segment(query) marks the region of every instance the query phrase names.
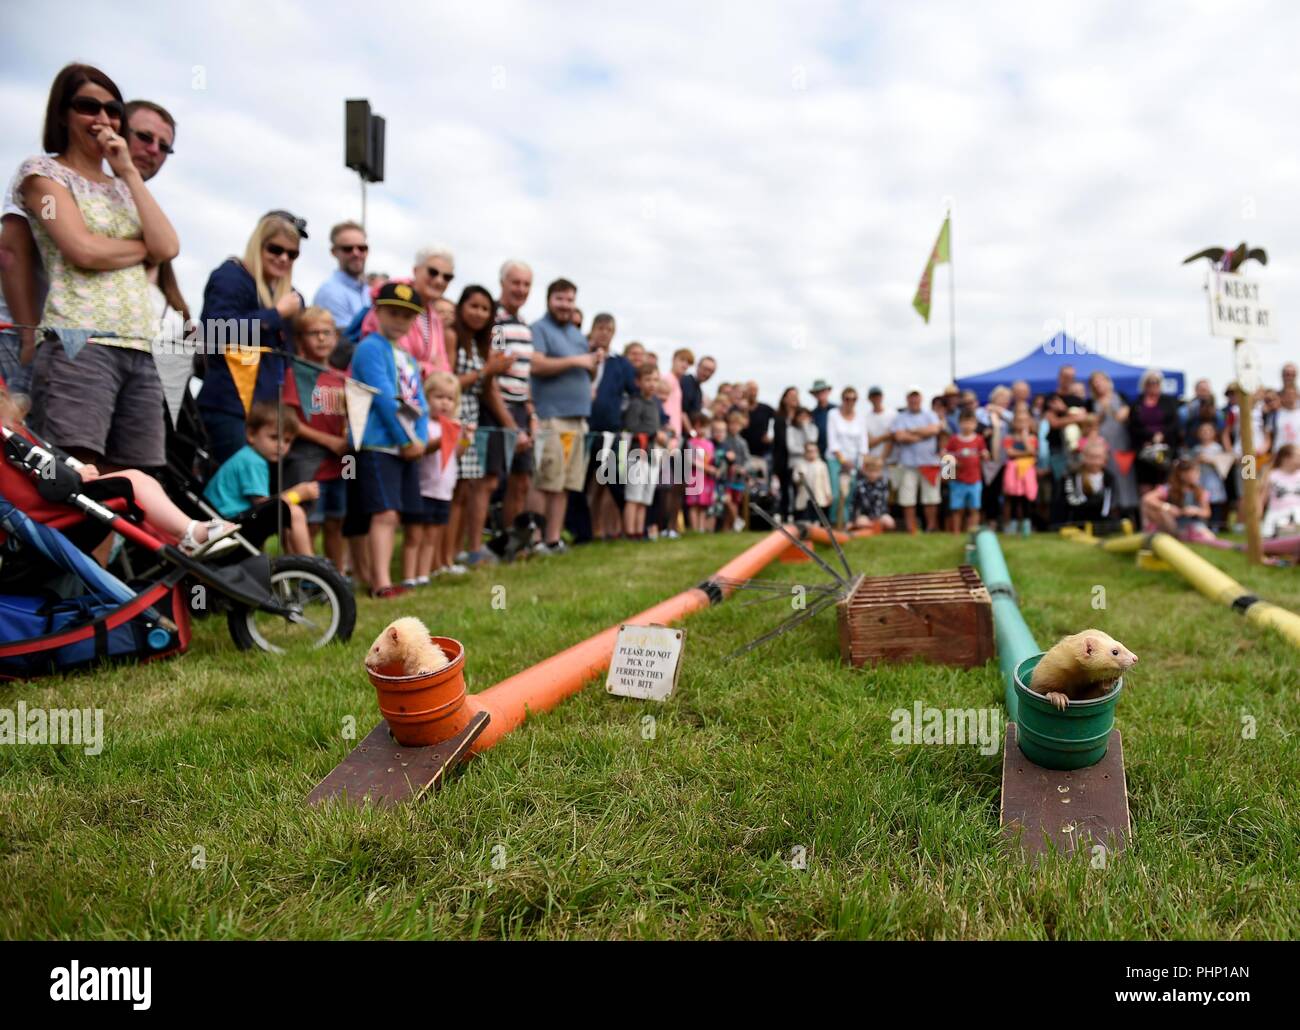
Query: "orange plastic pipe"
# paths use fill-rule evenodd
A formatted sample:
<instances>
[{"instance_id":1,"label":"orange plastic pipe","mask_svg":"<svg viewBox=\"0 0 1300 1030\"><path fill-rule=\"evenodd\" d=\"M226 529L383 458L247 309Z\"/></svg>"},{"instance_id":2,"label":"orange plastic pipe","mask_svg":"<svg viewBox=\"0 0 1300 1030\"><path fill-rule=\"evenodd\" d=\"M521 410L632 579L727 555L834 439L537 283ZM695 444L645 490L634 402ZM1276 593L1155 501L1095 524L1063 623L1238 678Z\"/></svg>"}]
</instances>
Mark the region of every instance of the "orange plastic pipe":
<instances>
[{"instance_id":1,"label":"orange plastic pipe","mask_svg":"<svg viewBox=\"0 0 1300 1030\"><path fill-rule=\"evenodd\" d=\"M876 527L848 530L835 530L835 537L841 544L850 540L876 536L882 531ZM819 524L807 527L806 538L820 543L831 544L831 534Z\"/></svg>"},{"instance_id":2,"label":"orange plastic pipe","mask_svg":"<svg viewBox=\"0 0 1300 1030\"><path fill-rule=\"evenodd\" d=\"M621 622L478 693L466 697L465 702L472 710L489 712L490 722L471 747L471 753L481 753L524 722L528 714L550 710L607 669L612 655ZM727 581L751 578L783 553L790 544L788 536L774 530L770 535L743 552L699 586L693 587L623 621L629 623L666 625L714 603L719 603L733 592Z\"/></svg>"}]
</instances>

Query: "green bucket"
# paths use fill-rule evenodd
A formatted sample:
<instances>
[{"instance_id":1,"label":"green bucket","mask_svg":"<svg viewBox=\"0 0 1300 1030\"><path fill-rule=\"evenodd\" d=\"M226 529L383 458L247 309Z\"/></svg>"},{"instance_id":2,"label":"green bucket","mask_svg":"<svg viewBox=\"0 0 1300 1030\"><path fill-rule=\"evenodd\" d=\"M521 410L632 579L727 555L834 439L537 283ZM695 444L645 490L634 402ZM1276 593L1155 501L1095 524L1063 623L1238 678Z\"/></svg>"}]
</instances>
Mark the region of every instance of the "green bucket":
<instances>
[{"instance_id":1,"label":"green bucket","mask_svg":"<svg viewBox=\"0 0 1300 1030\"><path fill-rule=\"evenodd\" d=\"M1019 746L1027 758L1044 768L1065 770L1083 768L1099 762L1106 754L1109 736L1114 724L1115 705L1123 689L1123 677L1105 697L1081 701L1071 701L1064 711L1059 710L1042 695L1031 690L1027 685L1043 653L1038 653L1021 661L1014 672L1018 707L1017 729Z\"/></svg>"}]
</instances>

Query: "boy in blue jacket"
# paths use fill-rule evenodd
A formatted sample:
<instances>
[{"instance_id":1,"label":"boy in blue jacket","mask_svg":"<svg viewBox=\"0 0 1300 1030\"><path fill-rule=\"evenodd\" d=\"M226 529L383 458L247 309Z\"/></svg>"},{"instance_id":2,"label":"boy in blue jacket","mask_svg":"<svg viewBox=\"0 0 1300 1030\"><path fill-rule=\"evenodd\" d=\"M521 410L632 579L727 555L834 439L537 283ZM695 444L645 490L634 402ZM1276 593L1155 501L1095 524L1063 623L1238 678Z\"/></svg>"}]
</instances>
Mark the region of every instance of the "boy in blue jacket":
<instances>
[{"instance_id":1,"label":"boy in blue jacket","mask_svg":"<svg viewBox=\"0 0 1300 1030\"><path fill-rule=\"evenodd\" d=\"M393 282L384 284L374 301L379 330L363 338L353 354L351 377L379 391L372 401L358 455L358 484L365 509L371 516L368 544L371 573L371 597L390 598L409 592L405 587L392 585L390 569L396 532L402 513L417 513L422 509L417 460L425 454L428 440L428 412L417 362L398 345L424 308L411 285Z\"/></svg>"}]
</instances>

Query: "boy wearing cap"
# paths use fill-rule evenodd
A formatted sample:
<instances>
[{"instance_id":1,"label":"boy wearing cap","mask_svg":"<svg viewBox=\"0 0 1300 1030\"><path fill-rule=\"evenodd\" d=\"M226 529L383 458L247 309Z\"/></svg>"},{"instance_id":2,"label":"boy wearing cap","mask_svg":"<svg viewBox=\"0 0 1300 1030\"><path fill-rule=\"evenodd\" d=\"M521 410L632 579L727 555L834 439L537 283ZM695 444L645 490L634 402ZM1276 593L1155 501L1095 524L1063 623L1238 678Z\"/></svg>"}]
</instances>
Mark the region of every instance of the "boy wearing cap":
<instances>
[{"instance_id":1,"label":"boy wearing cap","mask_svg":"<svg viewBox=\"0 0 1300 1030\"><path fill-rule=\"evenodd\" d=\"M892 439L899 464L898 503L903 509L907 531L914 534L917 530L915 510L919 493L924 510L927 531L936 531L941 491L938 481L938 438L944 427L934 411L922 409L923 396L920 386L911 386L907 395L907 409L898 413L891 424Z\"/></svg>"},{"instance_id":2,"label":"boy wearing cap","mask_svg":"<svg viewBox=\"0 0 1300 1030\"><path fill-rule=\"evenodd\" d=\"M364 507L371 517L368 545L371 573L371 596L379 598L401 596L408 588L392 585L390 569L396 532L402 513L419 513L422 508L417 460L425 454L428 440L428 411L417 363L399 344L424 309L412 286L391 281L379 289L374 305L378 331L368 334L357 346L352 362L352 377L378 391L372 401L358 455L358 479Z\"/></svg>"}]
</instances>

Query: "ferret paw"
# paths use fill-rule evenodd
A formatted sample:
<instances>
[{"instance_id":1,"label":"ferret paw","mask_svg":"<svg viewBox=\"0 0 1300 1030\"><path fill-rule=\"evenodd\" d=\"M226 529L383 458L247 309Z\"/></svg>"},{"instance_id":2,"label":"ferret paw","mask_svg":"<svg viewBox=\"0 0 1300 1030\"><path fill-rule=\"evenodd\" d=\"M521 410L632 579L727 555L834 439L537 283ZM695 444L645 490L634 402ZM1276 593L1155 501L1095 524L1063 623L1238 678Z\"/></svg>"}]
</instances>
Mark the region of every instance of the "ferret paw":
<instances>
[{"instance_id":1,"label":"ferret paw","mask_svg":"<svg viewBox=\"0 0 1300 1030\"><path fill-rule=\"evenodd\" d=\"M1050 692L1044 696L1059 710L1062 711L1066 710L1068 704L1068 700L1067 696L1059 692Z\"/></svg>"}]
</instances>

